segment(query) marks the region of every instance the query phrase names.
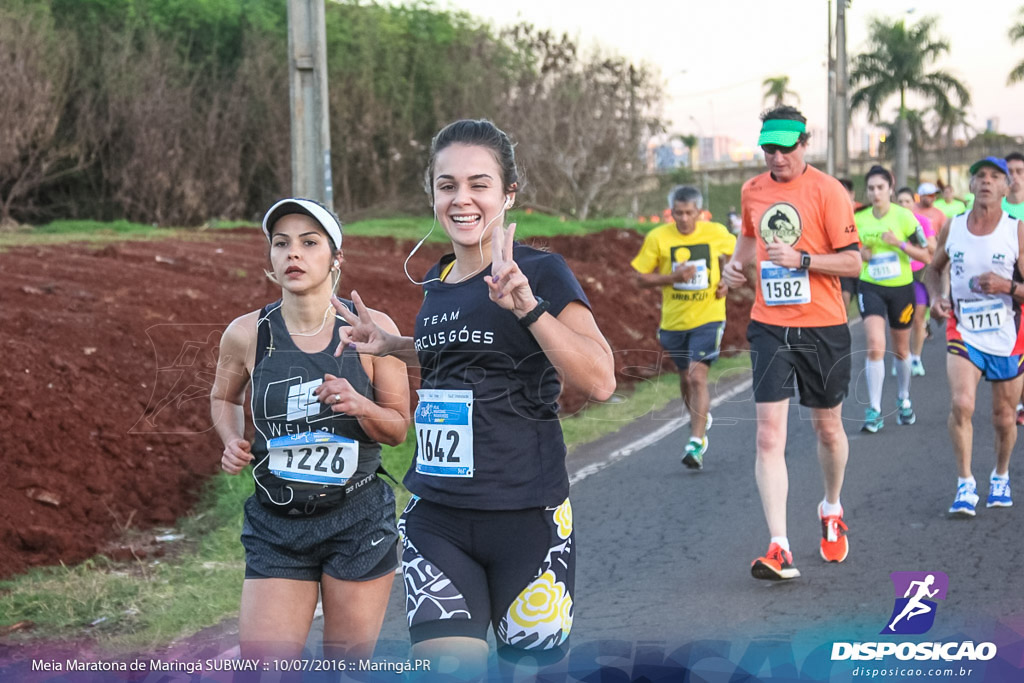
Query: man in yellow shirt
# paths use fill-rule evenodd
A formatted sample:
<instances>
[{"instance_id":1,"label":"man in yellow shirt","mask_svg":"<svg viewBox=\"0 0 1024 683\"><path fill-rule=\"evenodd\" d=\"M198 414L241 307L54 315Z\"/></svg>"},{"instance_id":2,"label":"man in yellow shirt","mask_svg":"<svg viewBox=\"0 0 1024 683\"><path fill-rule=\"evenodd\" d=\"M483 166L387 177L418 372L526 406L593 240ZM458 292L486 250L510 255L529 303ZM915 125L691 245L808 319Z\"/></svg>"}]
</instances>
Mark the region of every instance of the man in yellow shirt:
<instances>
[{"instance_id":1,"label":"man in yellow shirt","mask_svg":"<svg viewBox=\"0 0 1024 683\"><path fill-rule=\"evenodd\" d=\"M637 273L637 285L644 288L660 287L662 291L662 313L659 334L660 343L679 370L681 395L691 418L691 437L684 449L682 463L692 469L702 469L704 455L709 447L706 432L712 421L708 412L710 400L707 384L708 367L717 358L726 317L725 286L720 284L721 266L734 250L737 239L722 224L698 220L704 199L696 187L680 186L669 196L673 222L659 226L648 234L639 253L630 264Z\"/></svg>"}]
</instances>

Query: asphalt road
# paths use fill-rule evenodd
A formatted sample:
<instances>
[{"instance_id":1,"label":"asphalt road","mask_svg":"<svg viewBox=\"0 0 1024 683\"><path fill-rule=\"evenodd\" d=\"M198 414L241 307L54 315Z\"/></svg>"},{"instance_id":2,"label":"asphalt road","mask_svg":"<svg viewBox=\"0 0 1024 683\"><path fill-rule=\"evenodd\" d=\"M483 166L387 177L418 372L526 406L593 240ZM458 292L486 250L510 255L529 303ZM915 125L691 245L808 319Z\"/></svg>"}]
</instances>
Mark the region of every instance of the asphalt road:
<instances>
[{"instance_id":1,"label":"asphalt road","mask_svg":"<svg viewBox=\"0 0 1024 683\"><path fill-rule=\"evenodd\" d=\"M956 471L946 429L949 402L944 342L938 334L924 346L925 378L914 378L911 393L919 420L911 427L895 423L895 380L887 371L883 407L890 412L879 435L860 432L867 392L863 377L863 327L854 324L853 384L843 410L851 447L843 496L852 552L843 564L826 564L818 555L820 528L815 509L824 492L808 413L795 404L791 407L787 456L790 477L789 536L801 578L786 582L757 581L749 575L750 561L765 551L769 540L754 479L756 422L748 371L739 370L712 388L714 424L703 471L693 472L679 463L689 428L680 424L681 406L675 403L571 454L569 464L578 552L574 623L569 657L538 675L529 669L515 671L515 680L576 681L855 681L889 668L881 680L1024 681L1024 597L1021 480L1016 480L1019 506L1006 509L979 508L976 519L951 519L946 513L955 493ZM890 571L944 572L950 581L945 599L937 602L933 627L924 635L880 636L891 615L895 597ZM830 661L835 642L994 642L999 652L991 661ZM163 659L189 661L237 656L237 623L227 622L168 649ZM401 577L397 575L375 658L400 663L410 660ZM983 501L994 460L990 391L981 383L975 419L975 473ZM322 619L316 619L307 644L311 659L321 657ZM22 678L27 664L0 670L0 680ZM356 680L403 680L391 672ZM222 680L181 675L166 680Z\"/></svg>"},{"instance_id":2,"label":"asphalt road","mask_svg":"<svg viewBox=\"0 0 1024 683\"><path fill-rule=\"evenodd\" d=\"M1023 666L1024 588L1020 507L985 509L988 476L994 464L990 393L983 381L976 408L974 473L983 499L975 519L952 519L946 514L956 490L956 471L946 426L950 398L945 373L945 348L940 332L924 345L925 377L914 378L911 393L918 419L912 427L895 424L896 382L887 369L882 412L888 411L885 428L877 435L860 432L867 393L863 375L863 326L853 325L853 382L843 411L850 442L850 456L842 498L852 551L844 564L826 564L817 553L821 529L815 510L824 493L808 411L794 404L790 412L787 458L790 479L789 536L801 578L787 582L756 581L749 574L750 562L767 549L768 537L754 478L755 410L750 389L740 391L713 409L714 421L704 470L695 473L679 463L688 425L609 464L608 457L682 414L679 406L627 426L618 434L580 450L570 458L570 471L587 473L571 490L578 550L573 650L568 669L584 669L594 662L617 668L634 678L638 671L681 664L728 678L735 674L786 676L798 671L816 678L849 678L850 662L831 671L828 654L833 642L886 640L878 635L893 610L894 593L889 574L894 571L942 571L950 577L947 598L938 604L934 627L920 639L993 641L1016 668ZM397 578L377 653L396 658L407 656L401 581ZM739 373L713 388L713 399L749 379L749 373Z\"/></svg>"}]
</instances>

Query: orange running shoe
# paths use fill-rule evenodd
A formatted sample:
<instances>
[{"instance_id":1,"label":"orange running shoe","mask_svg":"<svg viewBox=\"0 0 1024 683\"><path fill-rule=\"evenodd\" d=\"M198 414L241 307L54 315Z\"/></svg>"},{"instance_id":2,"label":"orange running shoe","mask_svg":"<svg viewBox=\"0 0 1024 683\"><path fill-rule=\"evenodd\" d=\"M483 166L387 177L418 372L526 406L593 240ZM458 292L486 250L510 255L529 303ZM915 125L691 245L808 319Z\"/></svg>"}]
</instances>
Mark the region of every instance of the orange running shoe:
<instances>
[{"instance_id":1,"label":"orange running shoe","mask_svg":"<svg viewBox=\"0 0 1024 683\"><path fill-rule=\"evenodd\" d=\"M791 552L783 550L779 544L772 542L765 556L757 558L751 565L751 573L754 578L766 580L785 580L800 577L800 572L793 564L793 557Z\"/></svg>"},{"instance_id":2,"label":"orange running shoe","mask_svg":"<svg viewBox=\"0 0 1024 683\"><path fill-rule=\"evenodd\" d=\"M818 513L822 526L822 539L820 545L820 553L822 558L829 562L841 562L845 560L848 554L849 548L847 537L848 526L842 520L843 515L842 510L839 515L823 516L821 503L819 503Z\"/></svg>"}]
</instances>

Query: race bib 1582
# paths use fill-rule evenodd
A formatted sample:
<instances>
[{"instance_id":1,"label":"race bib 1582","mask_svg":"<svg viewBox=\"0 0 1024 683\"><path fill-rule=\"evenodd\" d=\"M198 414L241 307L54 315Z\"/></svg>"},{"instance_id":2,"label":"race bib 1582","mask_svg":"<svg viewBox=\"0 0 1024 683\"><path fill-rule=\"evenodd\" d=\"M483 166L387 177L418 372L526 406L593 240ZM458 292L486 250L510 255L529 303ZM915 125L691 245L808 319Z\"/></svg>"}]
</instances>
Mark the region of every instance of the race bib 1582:
<instances>
[{"instance_id":1,"label":"race bib 1582","mask_svg":"<svg viewBox=\"0 0 1024 683\"><path fill-rule=\"evenodd\" d=\"M761 263L760 276L762 295L765 302L768 306L780 305L806 304L811 302L809 278L807 270L785 268L766 261Z\"/></svg>"}]
</instances>

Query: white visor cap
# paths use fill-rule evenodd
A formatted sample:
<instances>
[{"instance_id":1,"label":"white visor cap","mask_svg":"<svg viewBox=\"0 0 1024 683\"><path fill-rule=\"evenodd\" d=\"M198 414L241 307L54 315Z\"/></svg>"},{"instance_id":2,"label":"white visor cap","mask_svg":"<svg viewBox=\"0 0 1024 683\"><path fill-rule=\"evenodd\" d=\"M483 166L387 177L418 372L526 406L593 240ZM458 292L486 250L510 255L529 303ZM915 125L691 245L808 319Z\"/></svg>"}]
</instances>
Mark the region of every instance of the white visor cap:
<instances>
[{"instance_id":1,"label":"white visor cap","mask_svg":"<svg viewBox=\"0 0 1024 683\"><path fill-rule=\"evenodd\" d=\"M267 239L271 240L271 230L275 223L285 215L298 214L309 216L323 228L331 240L335 249L340 249L342 244L342 227L340 222L334 214L321 204L312 200L300 198L286 198L275 203L266 213L262 223L262 227Z\"/></svg>"}]
</instances>

